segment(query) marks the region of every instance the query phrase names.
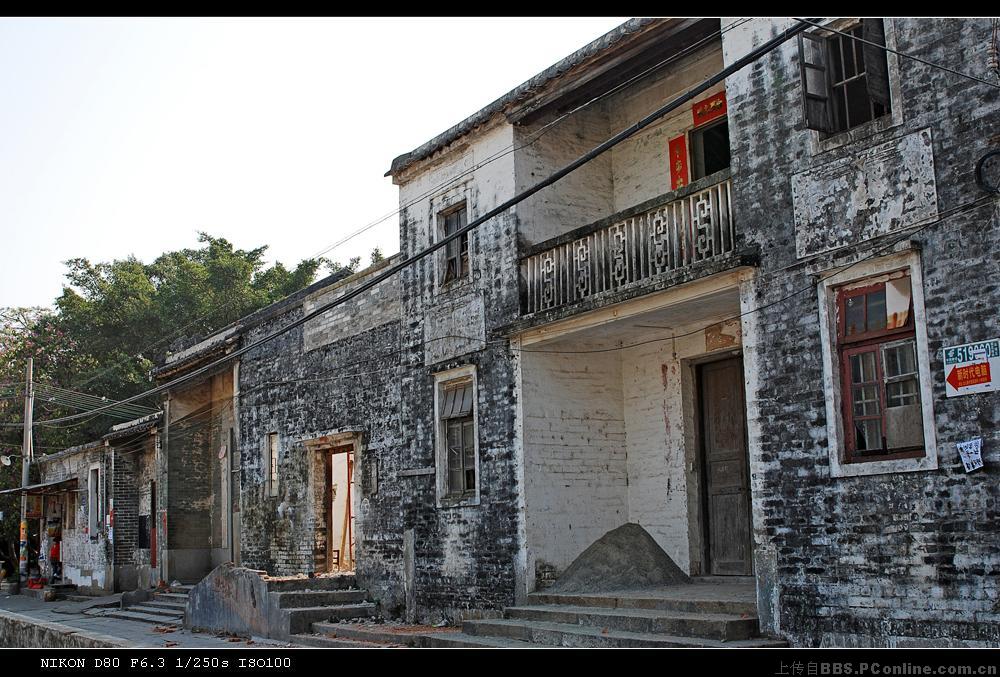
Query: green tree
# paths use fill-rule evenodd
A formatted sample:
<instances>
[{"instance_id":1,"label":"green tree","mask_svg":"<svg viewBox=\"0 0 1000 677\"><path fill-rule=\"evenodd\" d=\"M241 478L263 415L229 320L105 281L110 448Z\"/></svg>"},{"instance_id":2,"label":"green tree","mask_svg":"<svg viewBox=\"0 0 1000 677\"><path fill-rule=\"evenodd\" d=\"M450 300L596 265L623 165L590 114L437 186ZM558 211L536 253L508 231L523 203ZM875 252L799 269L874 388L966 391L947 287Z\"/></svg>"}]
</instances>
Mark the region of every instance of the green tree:
<instances>
[{"instance_id":1,"label":"green tree","mask_svg":"<svg viewBox=\"0 0 1000 677\"><path fill-rule=\"evenodd\" d=\"M228 240L199 233L199 247L166 252L147 264L134 257L96 263L80 257L67 261L67 282L53 309L29 308L0 308L0 454L20 453L24 371L28 356L34 359L34 381L119 400L152 387L151 372L178 339L209 334L312 283L322 261L307 259L290 269L279 263L269 266L264 258L267 248L237 249ZM115 420L101 415L58 426L35 426L35 445L39 453L63 448L101 437ZM4 513L0 539L17 537L18 499L0 495L0 508ZM81 411L40 397L36 401L35 420L50 419ZM0 489L20 485L20 458L10 466L0 466ZM142 403L156 407L156 400Z\"/></svg>"}]
</instances>

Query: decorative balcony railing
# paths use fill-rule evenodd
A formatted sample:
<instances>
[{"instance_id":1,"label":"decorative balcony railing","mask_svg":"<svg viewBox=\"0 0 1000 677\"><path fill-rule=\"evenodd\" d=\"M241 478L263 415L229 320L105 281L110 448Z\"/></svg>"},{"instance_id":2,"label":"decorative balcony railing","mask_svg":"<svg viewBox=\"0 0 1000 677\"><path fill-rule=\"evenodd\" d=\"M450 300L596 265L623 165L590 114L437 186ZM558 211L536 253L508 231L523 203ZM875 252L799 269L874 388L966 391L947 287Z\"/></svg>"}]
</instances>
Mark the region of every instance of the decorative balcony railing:
<instances>
[{"instance_id":1,"label":"decorative balcony railing","mask_svg":"<svg viewBox=\"0 0 1000 677\"><path fill-rule=\"evenodd\" d=\"M699 190L693 185L694 192L664 202L640 213L613 219L612 223L531 254L522 260L521 266L527 289L525 313L529 314L582 300L603 292L615 290L731 254L734 250L735 232L731 209L731 179L727 178Z\"/></svg>"}]
</instances>

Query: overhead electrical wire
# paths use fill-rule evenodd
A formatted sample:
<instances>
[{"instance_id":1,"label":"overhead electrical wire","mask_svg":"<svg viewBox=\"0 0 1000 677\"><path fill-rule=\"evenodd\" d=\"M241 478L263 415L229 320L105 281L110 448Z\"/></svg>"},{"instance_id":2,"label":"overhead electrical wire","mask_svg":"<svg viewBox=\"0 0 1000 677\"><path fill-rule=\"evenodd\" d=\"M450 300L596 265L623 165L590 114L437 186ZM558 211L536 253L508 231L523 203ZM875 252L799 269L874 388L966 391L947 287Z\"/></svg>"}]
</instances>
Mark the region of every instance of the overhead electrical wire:
<instances>
[{"instance_id":1,"label":"overhead electrical wire","mask_svg":"<svg viewBox=\"0 0 1000 677\"><path fill-rule=\"evenodd\" d=\"M837 34L868 45L876 47L885 51L941 70L979 83L988 85L993 87L1000 88L1000 84L983 79L976 76L947 67L899 50L894 49L828 26L819 23L815 20L796 18L795 20L807 23L817 28Z\"/></svg>"},{"instance_id":2,"label":"overhead electrical wire","mask_svg":"<svg viewBox=\"0 0 1000 677\"><path fill-rule=\"evenodd\" d=\"M519 146L512 144L502 149L466 170L430 188L407 203L364 226L309 258L316 259L406 209L415 206L438 191L510 154L524 149L534 144L554 127L572 115L617 92L629 85L647 76L653 72L688 55L709 41L721 36L730 30L748 23L752 18L739 19L711 34L700 39L691 45L634 75L610 89L594 97L551 120L531 135L531 140Z\"/></svg>"},{"instance_id":3,"label":"overhead electrical wire","mask_svg":"<svg viewBox=\"0 0 1000 677\"><path fill-rule=\"evenodd\" d=\"M786 40L802 31L808 25L823 27L814 20L801 19L796 26L788 29L716 75L682 95L674 98L667 104L598 146L588 153L459 230L444 238L410 258L397 264L329 304L325 304L286 326L197 370L149 390L121 401L127 403L157 394L196 377L255 348L325 312L352 299L416 261L422 259L514 205L555 182L601 153L633 135L656 120L664 116L682 102L689 100L726 76L758 58ZM799 290L774 302L730 318L735 319L789 299L803 292ZM80 418L84 413L49 421L58 422ZM689 334L683 334L655 339L660 341L673 340ZM987 199L981 199L961 207L973 207ZM555 352L520 349L523 352ZM906 233L908 238L922 229ZM869 43L887 50L884 46ZM612 348L618 350L629 346ZM929 65L940 67L928 61ZM856 262L843 269L852 267ZM814 289L811 284L807 289Z\"/></svg>"},{"instance_id":4,"label":"overhead electrical wire","mask_svg":"<svg viewBox=\"0 0 1000 677\"><path fill-rule=\"evenodd\" d=\"M438 191L457 180L475 172L511 153L519 151L534 144L554 127L570 116L615 93L632 83L669 64L686 56L709 41L718 37L753 20L752 18L741 18L686 47L610 89L557 117L532 134L533 138L528 142L516 147L512 144L461 173L429 189L409 202L356 230L308 258L315 260L405 210L415 206ZM134 359L180 335L187 329L211 316L219 308L216 307L163 338L141 349L138 354L129 358ZM126 358L119 358L116 362L84 380L74 382L74 387L82 387L125 363Z\"/></svg>"},{"instance_id":5,"label":"overhead electrical wire","mask_svg":"<svg viewBox=\"0 0 1000 677\"><path fill-rule=\"evenodd\" d=\"M331 301L320 306L278 329L210 363L142 393L120 400L120 404L134 402L166 391L196 378L267 343L318 316L359 296L379 284L465 235L487 221L505 212L510 208L558 181L601 154L633 136L666 115L760 58L807 28L806 22L796 22L795 26L789 28L752 50L701 83L674 97L670 101L627 128L619 132L580 157L450 234L431 244L412 256L393 265ZM85 417L85 412L50 420L45 423L60 423ZM101 407L87 413L98 413L109 407Z\"/></svg>"},{"instance_id":6,"label":"overhead electrical wire","mask_svg":"<svg viewBox=\"0 0 1000 677\"><path fill-rule=\"evenodd\" d=\"M429 189L409 202L360 228L309 258L316 259L406 209L413 207L437 191L511 153L519 151L535 143L552 128L570 116L600 100L612 95L632 83L685 56L710 40L720 37L729 31L753 21L754 16L738 19L631 77L607 91L562 114L539 129L530 141L520 146L511 145L461 173ZM998 85L913 55L881 45L807 19L796 19L820 29L838 34L920 62L930 66L986 84ZM142 349L135 358L177 336L192 326L208 318L218 308L214 308L207 313L193 320L174 332ZM77 388L93 381L124 363L126 359L122 358L84 381L74 382Z\"/></svg>"}]
</instances>

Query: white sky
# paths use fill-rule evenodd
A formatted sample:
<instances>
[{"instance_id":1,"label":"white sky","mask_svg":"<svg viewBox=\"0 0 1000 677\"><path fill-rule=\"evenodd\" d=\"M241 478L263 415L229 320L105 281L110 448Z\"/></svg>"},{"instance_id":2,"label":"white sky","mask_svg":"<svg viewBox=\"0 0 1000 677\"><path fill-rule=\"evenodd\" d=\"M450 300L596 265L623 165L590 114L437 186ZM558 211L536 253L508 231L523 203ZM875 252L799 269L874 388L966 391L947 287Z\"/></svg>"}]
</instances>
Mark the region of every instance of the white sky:
<instances>
[{"instance_id":1,"label":"white sky","mask_svg":"<svg viewBox=\"0 0 1000 677\"><path fill-rule=\"evenodd\" d=\"M269 255L290 267L397 207L397 188L383 175L393 158L416 147L624 20L619 18L568 19L2 19L0 27L0 306L47 305L61 292L65 260L74 256L104 261L133 254L147 262L163 251L195 246L198 230L227 238L243 249L270 244ZM343 261L379 246L386 255L398 250L398 223L395 216L327 255Z\"/></svg>"}]
</instances>

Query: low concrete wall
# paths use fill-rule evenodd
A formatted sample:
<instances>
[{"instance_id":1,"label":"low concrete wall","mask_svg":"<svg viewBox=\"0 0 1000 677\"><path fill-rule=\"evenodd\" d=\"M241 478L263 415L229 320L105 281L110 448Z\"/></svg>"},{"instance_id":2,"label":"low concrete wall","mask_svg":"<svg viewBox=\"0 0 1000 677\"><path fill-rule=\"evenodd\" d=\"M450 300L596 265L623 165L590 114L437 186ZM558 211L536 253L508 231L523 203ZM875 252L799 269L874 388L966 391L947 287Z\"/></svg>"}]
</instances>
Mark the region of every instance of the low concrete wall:
<instances>
[{"instance_id":1,"label":"low concrete wall","mask_svg":"<svg viewBox=\"0 0 1000 677\"><path fill-rule=\"evenodd\" d=\"M258 636L283 639L288 639L287 619L268 593L266 583L261 576L261 572L236 566L231 563L224 563L215 568L210 574L192 588L189 594L185 616L185 628L230 633L246 636Z\"/></svg>"},{"instance_id":2,"label":"low concrete wall","mask_svg":"<svg viewBox=\"0 0 1000 677\"><path fill-rule=\"evenodd\" d=\"M61 624L43 621L8 611L0 611L0 647L5 648L121 648L132 647L132 644L122 639L102 634L89 632Z\"/></svg>"}]
</instances>

